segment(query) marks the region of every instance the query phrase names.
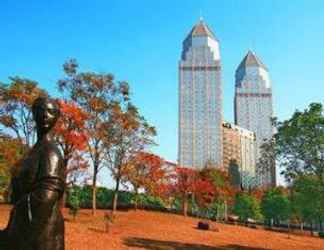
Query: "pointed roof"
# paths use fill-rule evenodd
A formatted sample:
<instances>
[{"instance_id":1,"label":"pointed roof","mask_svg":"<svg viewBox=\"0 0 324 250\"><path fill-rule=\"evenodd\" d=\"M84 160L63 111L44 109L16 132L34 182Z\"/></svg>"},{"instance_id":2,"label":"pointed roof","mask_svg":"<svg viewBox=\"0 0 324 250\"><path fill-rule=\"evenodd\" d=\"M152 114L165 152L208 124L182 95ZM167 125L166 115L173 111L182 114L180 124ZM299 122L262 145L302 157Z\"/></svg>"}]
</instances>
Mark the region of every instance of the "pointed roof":
<instances>
[{"instance_id":1,"label":"pointed roof","mask_svg":"<svg viewBox=\"0 0 324 250\"><path fill-rule=\"evenodd\" d=\"M214 34L208 26L203 20L202 17L197 24L193 27L188 36L189 37L207 36L212 38L216 40L217 40Z\"/></svg>"},{"instance_id":2,"label":"pointed roof","mask_svg":"<svg viewBox=\"0 0 324 250\"><path fill-rule=\"evenodd\" d=\"M256 55L255 53L250 50L249 50L246 56L245 56L240 64L237 69L238 70L242 68L251 67L260 67L266 70L267 70L267 68L262 62Z\"/></svg>"}]
</instances>

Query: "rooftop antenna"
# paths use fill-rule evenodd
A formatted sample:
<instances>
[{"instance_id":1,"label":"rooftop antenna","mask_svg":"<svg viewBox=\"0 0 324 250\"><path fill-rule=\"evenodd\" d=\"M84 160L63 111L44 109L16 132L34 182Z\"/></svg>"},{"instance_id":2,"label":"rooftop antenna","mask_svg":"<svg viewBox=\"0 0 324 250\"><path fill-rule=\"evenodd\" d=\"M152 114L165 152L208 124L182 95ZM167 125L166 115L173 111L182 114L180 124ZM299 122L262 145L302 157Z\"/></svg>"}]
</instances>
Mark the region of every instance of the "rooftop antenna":
<instances>
[{"instance_id":1,"label":"rooftop antenna","mask_svg":"<svg viewBox=\"0 0 324 250\"><path fill-rule=\"evenodd\" d=\"M199 19L201 23L203 20L202 11L200 8L200 18Z\"/></svg>"},{"instance_id":2,"label":"rooftop antenna","mask_svg":"<svg viewBox=\"0 0 324 250\"><path fill-rule=\"evenodd\" d=\"M249 50L252 52L254 52L255 48L255 42L253 38L251 42L250 41L250 46Z\"/></svg>"}]
</instances>

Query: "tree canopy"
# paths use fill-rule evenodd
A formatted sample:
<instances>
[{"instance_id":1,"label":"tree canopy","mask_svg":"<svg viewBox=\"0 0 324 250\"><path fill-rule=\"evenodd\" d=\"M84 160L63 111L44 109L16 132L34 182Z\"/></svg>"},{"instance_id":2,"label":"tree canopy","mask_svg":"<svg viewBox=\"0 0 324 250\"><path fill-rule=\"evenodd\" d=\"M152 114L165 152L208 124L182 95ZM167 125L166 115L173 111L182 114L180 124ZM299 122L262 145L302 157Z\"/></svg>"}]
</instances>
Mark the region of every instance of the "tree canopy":
<instances>
[{"instance_id":1,"label":"tree canopy","mask_svg":"<svg viewBox=\"0 0 324 250\"><path fill-rule=\"evenodd\" d=\"M288 219L290 214L290 201L287 194L284 193L283 189L278 187L279 188L274 188L267 190L264 194L262 198L261 205L261 210L265 220L270 224L271 224L273 220L274 222L278 224L282 221Z\"/></svg>"},{"instance_id":2,"label":"tree canopy","mask_svg":"<svg viewBox=\"0 0 324 250\"><path fill-rule=\"evenodd\" d=\"M28 79L17 77L11 77L9 84L0 83L0 132L2 128L6 129L2 131L9 135L13 135L23 143L30 147L32 146L36 139L34 127L34 123L32 115L31 108L33 102L37 97L42 96L46 96L47 94L45 91L38 87L38 83L34 81ZM10 131L12 133L7 133Z\"/></svg>"},{"instance_id":3,"label":"tree canopy","mask_svg":"<svg viewBox=\"0 0 324 250\"><path fill-rule=\"evenodd\" d=\"M308 109L305 109L304 112L296 111L291 118L282 122L277 122L277 133L275 136L275 142L276 153L280 163L282 165L283 169L282 173L289 182L300 176L307 175L315 175L324 184L324 118L323 105L320 103L311 103Z\"/></svg>"},{"instance_id":4,"label":"tree canopy","mask_svg":"<svg viewBox=\"0 0 324 250\"><path fill-rule=\"evenodd\" d=\"M239 216L240 220L246 222L248 218L255 219L259 219L261 218L260 205L256 198L251 195L248 194L243 192L240 192L236 194L234 203L233 212L237 215Z\"/></svg>"}]
</instances>

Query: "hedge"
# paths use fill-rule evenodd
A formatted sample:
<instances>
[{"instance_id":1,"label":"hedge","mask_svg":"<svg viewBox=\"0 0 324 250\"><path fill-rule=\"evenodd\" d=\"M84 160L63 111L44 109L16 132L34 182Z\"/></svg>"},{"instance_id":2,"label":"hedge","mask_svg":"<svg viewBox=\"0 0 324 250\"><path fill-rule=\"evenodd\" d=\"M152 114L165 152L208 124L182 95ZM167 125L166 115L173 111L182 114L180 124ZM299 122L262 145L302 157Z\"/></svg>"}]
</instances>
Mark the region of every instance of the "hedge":
<instances>
[{"instance_id":1,"label":"hedge","mask_svg":"<svg viewBox=\"0 0 324 250\"><path fill-rule=\"evenodd\" d=\"M324 238L324 231L320 232L318 234L320 238Z\"/></svg>"},{"instance_id":2,"label":"hedge","mask_svg":"<svg viewBox=\"0 0 324 250\"><path fill-rule=\"evenodd\" d=\"M69 204L70 199L69 194L74 193L79 194L79 200L80 208L84 208L88 209L92 208L92 187L90 186L78 187L80 186L74 186L68 189L67 194L67 207L71 207L72 204ZM165 203L159 198L155 197L145 194L139 194L138 199L138 208L148 209L155 210L167 210ZM102 187L98 187L96 194L97 208L102 209L110 209L112 205L113 194L113 190ZM134 193L126 191L119 191L118 196L118 208L134 208L134 203L135 197ZM75 192L68 191L72 188Z\"/></svg>"}]
</instances>

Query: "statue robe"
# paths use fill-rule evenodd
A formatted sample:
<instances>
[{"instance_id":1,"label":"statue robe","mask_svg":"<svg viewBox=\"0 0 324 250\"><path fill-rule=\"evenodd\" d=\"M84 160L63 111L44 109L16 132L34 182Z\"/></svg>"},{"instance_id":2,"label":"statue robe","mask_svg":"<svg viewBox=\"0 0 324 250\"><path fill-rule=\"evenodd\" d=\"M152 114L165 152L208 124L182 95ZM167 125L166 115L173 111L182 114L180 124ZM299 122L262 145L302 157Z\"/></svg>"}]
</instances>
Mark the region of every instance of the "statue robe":
<instances>
[{"instance_id":1,"label":"statue robe","mask_svg":"<svg viewBox=\"0 0 324 250\"><path fill-rule=\"evenodd\" d=\"M63 195L65 182L65 171L62 156L57 146L51 142L44 139L36 143L26 158L22 160L20 173L13 183L13 198L14 206L11 212L9 222L6 230L5 230L10 250L64 250L64 220L59 207L59 202Z\"/></svg>"}]
</instances>

